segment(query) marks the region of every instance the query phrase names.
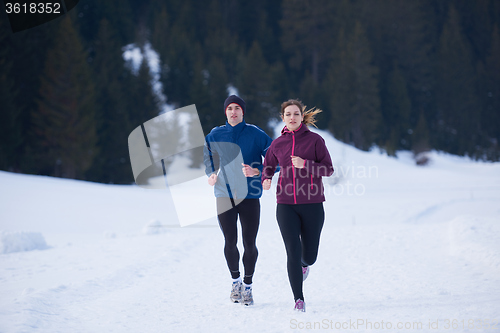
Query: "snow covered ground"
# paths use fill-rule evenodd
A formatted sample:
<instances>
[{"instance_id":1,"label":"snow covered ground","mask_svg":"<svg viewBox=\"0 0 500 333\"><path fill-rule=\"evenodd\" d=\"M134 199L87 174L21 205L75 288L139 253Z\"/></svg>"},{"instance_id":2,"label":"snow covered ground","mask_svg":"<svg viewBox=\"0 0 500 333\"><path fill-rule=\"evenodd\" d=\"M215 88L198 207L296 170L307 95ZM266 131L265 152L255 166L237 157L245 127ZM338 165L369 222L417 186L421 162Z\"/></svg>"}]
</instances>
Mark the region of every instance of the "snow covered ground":
<instances>
[{"instance_id":1,"label":"snow covered ground","mask_svg":"<svg viewBox=\"0 0 500 333\"><path fill-rule=\"evenodd\" d=\"M168 191L148 190L133 186L117 186L0 172L0 328L0 332L250 332L345 331L494 332L500 328L500 163L476 163L467 159L432 152L429 167L415 167L409 153L401 152L397 160L374 151L365 153L338 142L322 131L336 167L336 175L324 180L327 194L326 217L318 259L304 285L307 313L293 312L293 297L287 280L285 252L275 218L275 186L262 197L261 226L258 237L259 258L254 279L254 307L246 307L229 302L230 280L223 254L223 237L214 219L180 229ZM195 210L198 203L186 201L185 205Z\"/></svg>"}]
</instances>

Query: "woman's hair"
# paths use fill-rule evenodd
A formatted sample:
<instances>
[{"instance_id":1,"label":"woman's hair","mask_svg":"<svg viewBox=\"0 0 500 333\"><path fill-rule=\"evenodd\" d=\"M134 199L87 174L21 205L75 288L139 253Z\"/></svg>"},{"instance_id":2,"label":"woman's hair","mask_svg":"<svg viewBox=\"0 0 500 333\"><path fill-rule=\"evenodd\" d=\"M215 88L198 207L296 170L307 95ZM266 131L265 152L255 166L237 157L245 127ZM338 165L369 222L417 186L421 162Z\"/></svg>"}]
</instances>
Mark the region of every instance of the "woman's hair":
<instances>
[{"instance_id":1,"label":"woman's hair","mask_svg":"<svg viewBox=\"0 0 500 333\"><path fill-rule=\"evenodd\" d=\"M304 118L303 119L302 123L306 125L312 125L316 127L317 128L315 124L317 120L315 119L315 115L316 115L323 111L314 107L306 111L306 106L299 100L295 99L291 99L287 101L286 101L281 104L281 109L280 113L283 118L284 114L284 111L286 107L293 105L297 106L300 110Z\"/></svg>"}]
</instances>

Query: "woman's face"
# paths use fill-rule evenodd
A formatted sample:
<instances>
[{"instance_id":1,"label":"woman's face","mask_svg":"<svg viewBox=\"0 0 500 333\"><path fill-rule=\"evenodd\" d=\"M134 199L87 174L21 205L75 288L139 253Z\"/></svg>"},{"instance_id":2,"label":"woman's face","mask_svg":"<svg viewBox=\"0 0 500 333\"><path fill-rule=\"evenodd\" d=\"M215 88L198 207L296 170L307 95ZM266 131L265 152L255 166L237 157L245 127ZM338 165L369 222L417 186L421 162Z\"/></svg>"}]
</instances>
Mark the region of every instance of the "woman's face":
<instances>
[{"instance_id":1,"label":"woman's face","mask_svg":"<svg viewBox=\"0 0 500 333\"><path fill-rule=\"evenodd\" d=\"M303 120L303 116L298 106L294 105L288 105L284 110L284 112L282 116L281 116L283 121L288 129L288 130L293 131L299 128Z\"/></svg>"},{"instance_id":2,"label":"woman's face","mask_svg":"<svg viewBox=\"0 0 500 333\"><path fill-rule=\"evenodd\" d=\"M235 103L232 103L227 106L226 111L226 115L228 122L231 126L235 126L243 121L243 111L239 105Z\"/></svg>"}]
</instances>

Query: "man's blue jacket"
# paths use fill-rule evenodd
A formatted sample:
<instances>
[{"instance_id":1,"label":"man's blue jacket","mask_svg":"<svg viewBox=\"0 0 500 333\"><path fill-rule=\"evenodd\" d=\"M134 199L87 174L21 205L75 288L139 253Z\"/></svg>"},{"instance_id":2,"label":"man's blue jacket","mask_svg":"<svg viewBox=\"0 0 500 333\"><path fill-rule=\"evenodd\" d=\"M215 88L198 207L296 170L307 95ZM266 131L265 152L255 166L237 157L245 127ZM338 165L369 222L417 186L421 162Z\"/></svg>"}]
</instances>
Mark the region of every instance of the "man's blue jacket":
<instances>
[{"instance_id":1,"label":"man's blue jacket","mask_svg":"<svg viewBox=\"0 0 500 333\"><path fill-rule=\"evenodd\" d=\"M262 194L261 174L263 169L262 162L272 140L262 129L254 125L248 124L243 120L242 122L233 127L226 121L225 125L213 128L211 132L206 136L206 144L204 152L204 157L205 171L207 176L219 172L217 182L214 187L215 197L228 197L241 199L241 192L247 198L259 199ZM252 177L244 177L241 163L245 163L253 168L259 168L260 175ZM239 188L240 195L237 194ZM246 189L244 183L246 180Z\"/></svg>"}]
</instances>

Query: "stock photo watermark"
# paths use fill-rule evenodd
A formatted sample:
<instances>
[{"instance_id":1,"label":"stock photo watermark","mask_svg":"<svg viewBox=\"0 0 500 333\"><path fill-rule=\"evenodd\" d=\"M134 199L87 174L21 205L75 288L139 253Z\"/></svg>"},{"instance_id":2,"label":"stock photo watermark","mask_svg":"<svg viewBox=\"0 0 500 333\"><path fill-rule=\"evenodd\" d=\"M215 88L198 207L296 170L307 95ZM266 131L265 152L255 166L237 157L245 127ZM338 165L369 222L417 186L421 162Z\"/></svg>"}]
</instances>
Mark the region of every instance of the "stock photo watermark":
<instances>
[{"instance_id":1,"label":"stock photo watermark","mask_svg":"<svg viewBox=\"0 0 500 333\"><path fill-rule=\"evenodd\" d=\"M207 184L207 170L203 168L191 168L192 161L204 162L207 157L207 148L204 135L195 104L164 113L150 120L139 126L130 133L128 141L130 159L135 181L137 185L146 189L155 189L168 190L175 208L171 215L176 215L181 227L192 225L216 217L214 188ZM247 180L241 171L243 159L239 146L233 143L223 142L211 143L211 151L225 151L224 158L217 167L220 176L215 186L223 191L230 192L234 200L223 209L228 210L243 200L248 194Z\"/></svg>"},{"instance_id":2,"label":"stock photo watermark","mask_svg":"<svg viewBox=\"0 0 500 333\"><path fill-rule=\"evenodd\" d=\"M363 196L366 192L366 186L364 181L370 179L379 179L379 170L378 166L374 165L367 166L363 165L355 165L354 161L349 165L340 165L335 167L335 172L331 177L326 179L324 183L325 191L325 195L342 196L342 195L353 196Z\"/></svg>"},{"instance_id":3,"label":"stock photo watermark","mask_svg":"<svg viewBox=\"0 0 500 333\"><path fill-rule=\"evenodd\" d=\"M15 33L35 27L53 20L64 15L72 9L78 4L79 0L51 0L47 1L33 0L3 0L4 8L9 20L12 32Z\"/></svg>"},{"instance_id":4,"label":"stock photo watermark","mask_svg":"<svg viewBox=\"0 0 500 333\"><path fill-rule=\"evenodd\" d=\"M288 184L281 186L279 178L276 180L275 189L275 193L279 194L283 193L293 197L295 187L295 193L303 196L309 198L313 197L322 191L325 196L361 196L365 195L367 191L365 181L371 179L379 179L379 170L378 166L374 165L367 166L363 165L356 165L353 161L351 165L334 165L334 174L330 177L323 177L322 183L321 187L307 180L305 173L305 169L296 169L297 175L297 180L295 184ZM274 191L270 193L263 192L265 196L274 195ZM321 175L321 169L325 166L319 166L317 170ZM289 170L287 172L293 172Z\"/></svg>"},{"instance_id":5,"label":"stock photo watermark","mask_svg":"<svg viewBox=\"0 0 500 333\"><path fill-rule=\"evenodd\" d=\"M351 319L342 321L325 318L317 321L302 321L295 319L291 319L289 323L289 328L293 330L300 330L304 329L311 330L397 330L442 330L446 331L463 330L468 330L472 331L477 330L500 330L500 325L499 320L485 319L430 319L426 321L408 321L404 322L400 321L383 320Z\"/></svg>"}]
</instances>

